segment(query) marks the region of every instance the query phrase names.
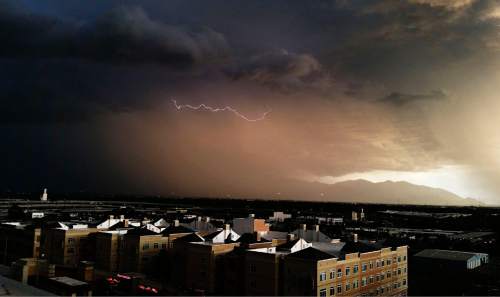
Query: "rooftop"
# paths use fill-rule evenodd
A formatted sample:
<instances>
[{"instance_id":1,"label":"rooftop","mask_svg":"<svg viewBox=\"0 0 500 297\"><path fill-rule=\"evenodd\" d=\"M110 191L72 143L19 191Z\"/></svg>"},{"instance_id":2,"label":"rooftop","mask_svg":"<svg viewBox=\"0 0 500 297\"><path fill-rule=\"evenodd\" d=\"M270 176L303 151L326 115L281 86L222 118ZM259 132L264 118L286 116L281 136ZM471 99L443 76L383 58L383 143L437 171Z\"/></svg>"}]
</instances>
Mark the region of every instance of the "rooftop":
<instances>
[{"instance_id":1,"label":"rooftop","mask_svg":"<svg viewBox=\"0 0 500 297\"><path fill-rule=\"evenodd\" d=\"M319 250L312 247L310 247L291 254L288 257L304 259L317 261L335 258L335 257L325 252Z\"/></svg>"},{"instance_id":2,"label":"rooftop","mask_svg":"<svg viewBox=\"0 0 500 297\"><path fill-rule=\"evenodd\" d=\"M426 249L414 255L416 256L415 257L427 258L440 259L454 261L466 261L473 257L477 255L483 255L485 254L478 253L468 252L449 250L429 249Z\"/></svg>"},{"instance_id":3,"label":"rooftop","mask_svg":"<svg viewBox=\"0 0 500 297\"><path fill-rule=\"evenodd\" d=\"M75 287L76 286L80 286L87 285L87 283L82 281L78 280L68 277L64 276L60 276L62 277L56 277L50 278L50 280L61 283L66 285Z\"/></svg>"}]
</instances>

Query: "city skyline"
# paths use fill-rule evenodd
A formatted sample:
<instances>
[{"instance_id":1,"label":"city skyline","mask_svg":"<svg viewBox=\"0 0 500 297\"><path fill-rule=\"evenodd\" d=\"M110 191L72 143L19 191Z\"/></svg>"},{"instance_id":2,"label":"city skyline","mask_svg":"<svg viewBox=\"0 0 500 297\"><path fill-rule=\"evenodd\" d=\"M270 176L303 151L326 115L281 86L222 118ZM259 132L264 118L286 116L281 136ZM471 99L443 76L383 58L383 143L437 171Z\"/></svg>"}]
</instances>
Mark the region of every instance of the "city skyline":
<instances>
[{"instance_id":1,"label":"city skyline","mask_svg":"<svg viewBox=\"0 0 500 297\"><path fill-rule=\"evenodd\" d=\"M325 185L361 179L373 182L400 181L445 190L465 198L470 197L486 204L500 205L500 137L497 131L500 106L498 99L500 44L500 2L487 0L333 1L140 1L22 1L4 1L0 9L1 38L0 59L0 129L3 139L0 156L4 169L1 174L0 190L70 192L88 191L105 193L258 198L297 198L313 200L312 195L320 195Z\"/></svg>"}]
</instances>

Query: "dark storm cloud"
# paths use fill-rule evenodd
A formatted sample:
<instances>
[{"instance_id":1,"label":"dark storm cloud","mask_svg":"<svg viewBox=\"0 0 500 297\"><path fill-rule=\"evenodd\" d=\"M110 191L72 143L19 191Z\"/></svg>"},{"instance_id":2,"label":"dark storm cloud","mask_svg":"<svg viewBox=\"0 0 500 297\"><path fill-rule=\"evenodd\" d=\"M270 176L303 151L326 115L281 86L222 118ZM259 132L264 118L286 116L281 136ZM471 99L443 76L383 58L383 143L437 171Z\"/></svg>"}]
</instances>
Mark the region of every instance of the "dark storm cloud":
<instances>
[{"instance_id":1,"label":"dark storm cloud","mask_svg":"<svg viewBox=\"0 0 500 297\"><path fill-rule=\"evenodd\" d=\"M50 17L35 15L28 15L4 10L0 11L0 23L3 28L0 35L3 45L0 50L0 57L13 58L72 58L96 60L100 62L147 63L157 63L176 66L188 66L200 62L205 62L224 57L228 55L228 46L223 35L205 27L193 29L170 25L153 20L139 7L118 7L102 15L94 22L81 24Z\"/></svg>"},{"instance_id":2,"label":"dark storm cloud","mask_svg":"<svg viewBox=\"0 0 500 297\"><path fill-rule=\"evenodd\" d=\"M238 80L244 79L256 82L283 91L294 91L308 89L324 89L329 87L333 80L323 68L316 58L309 54L301 54L291 53L285 50L278 50L254 56L225 72L231 77Z\"/></svg>"},{"instance_id":3,"label":"dark storm cloud","mask_svg":"<svg viewBox=\"0 0 500 297\"><path fill-rule=\"evenodd\" d=\"M197 77L196 68L224 59L228 54L228 47L223 35L205 27L193 29L169 25L153 20L140 8L116 8L99 17L93 22L78 23L34 14L26 14L5 7L0 10L0 39L2 43L0 50L0 106L2 123L76 122L107 112L121 112L133 109L149 107L154 101L149 95L160 88L167 88L183 80L190 80Z\"/></svg>"},{"instance_id":4,"label":"dark storm cloud","mask_svg":"<svg viewBox=\"0 0 500 297\"><path fill-rule=\"evenodd\" d=\"M446 99L447 95L444 91L440 90L436 90L426 94L408 94L397 92L393 92L383 98L379 99L379 101L388 103L393 104L397 106L401 106L412 102L421 101L433 101Z\"/></svg>"}]
</instances>

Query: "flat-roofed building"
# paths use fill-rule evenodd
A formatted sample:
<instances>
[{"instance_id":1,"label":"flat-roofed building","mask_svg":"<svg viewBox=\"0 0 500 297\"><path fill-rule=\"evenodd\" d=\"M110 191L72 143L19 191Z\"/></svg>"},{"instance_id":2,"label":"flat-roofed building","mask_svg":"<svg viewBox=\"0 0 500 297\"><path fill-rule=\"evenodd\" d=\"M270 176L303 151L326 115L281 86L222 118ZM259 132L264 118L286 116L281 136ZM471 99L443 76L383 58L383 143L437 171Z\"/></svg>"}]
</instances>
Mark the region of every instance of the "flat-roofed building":
<instances>
[{"instance_id":1,"label":"flat-roofed building","mask_svg":"<svg viewBox=\"0 0 500 297\"><path fill-rule=\"evenodd\" d=\"M411 265L413 273L410 282L412 295L480 295L485 293L475 291L481 288L478 286L485 277L483 273L489 270L488 264L489 260L488 254L475 252L468 252L453 250L426 249L417 253L411 257Z\"/></svg>"}]
</instances>

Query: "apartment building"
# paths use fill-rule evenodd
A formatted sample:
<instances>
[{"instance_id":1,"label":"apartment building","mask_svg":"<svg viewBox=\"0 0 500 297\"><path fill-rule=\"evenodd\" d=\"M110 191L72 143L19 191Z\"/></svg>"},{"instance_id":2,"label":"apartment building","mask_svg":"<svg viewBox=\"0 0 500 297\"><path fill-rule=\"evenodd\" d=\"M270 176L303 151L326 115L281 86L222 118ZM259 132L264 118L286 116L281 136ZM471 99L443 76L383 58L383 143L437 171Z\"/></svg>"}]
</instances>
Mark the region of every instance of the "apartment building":
<instances>
[{"instance_id":1,"label":"apartment building","mask_svg":"<svg viewBox=\"0 0 500 297\"><path fill-rule=\"evenodd\" d=\"M87 260L87 255L91 254L95 249L93 242L89 242L89 235L99 231L98 227L90 227L86 224L68 223L59 223L60 226L56 228L51 228L46 230L46 238L45 242L46 258L52 263L57 265L76 266L80 260Z\"/></svg>"},{"instance_id":2,"label":"apartment building","mask_svg":"<svg viewBox=\"0 0 500 297\"><path fill-rule=\"evenodd\" d=\"M41 250L41 228L28 224L22 224L18 222L12 222L0 224L0 262L6 265L10 265L14 261L21 258L36 258L40 257Z\"/></svg>"},{"instance_id":3,"label":"apartment building","mask_svg":"<svg viewBox=\"0 0 500 297\"><path fill-rule=\"evenodd\" d=\"M320 231L319 225L313 225L311 229L310 230L306 224L300 224L299 228L292 232L296 237L301 238L307 241L308 242L330 242L335 241Z\"/></svg>"},{"instance_id":4,"label":"apartment building","mask_svg":"<svg viewBox=\"0 0 500 297\"><path fill-rule=\"evenodd\" d=\"M249 233L253 234L255 232L265 233L265 232L269 231L269 224L266 223L264 219L256 219L254 214L250 214L247 218L237 218L233 219L233 228L236 233L240 234Z\"/></svg>"},{"instance_id":5,"label":"apartment building","mask_svg":"<svg viewBox=\"0 0 500 297\"><path fill-rule=\"evenodd\" d=\"M314 295L322 297L331 296L373 296L380 295L403 296L407 294L408 283L407 246L401 246L394 249L390 248L370 249L360 243L348 244L334 244L330 245L343 245L334 252L330 249L321 250L311 247L289 255L284 259L284 295ZM356 248L362 252L355 251L351 248Z\"/></svg>"},{"instance_id":6,"label":"apartment building","mask_svg":"<svg viewBox=\"0 0 500 297\"><path fill-rule=\"evenodd\" d=\"M160 251L168 248L169 238L160 233L157 233L146 228L142 227L136 229L130 230L120 238L120 253L125 256L119 257L118 264L119 262L118 270L122 272L137 272L144 273L150 271L153 266L153 260L160 252Z\"/></svg>"},{"instance_id":7,"label":"apartment building","mask_svg":"<svg viewBox=\"0 0 500 297\"><path fill-rule=\"evenodd\" d=\"M119 262L121 253L121 249L124 236L129 230L111 230L109 231L101 231L96 234L96 250L97 251L95 258L95 268L101 270L109 272L114 272L118 271L119 267Z\"/></svg>"},{"instance_id":8,"label":"apartment building","mask_svg":"<svg viewBox=\"0 0 500 297\"><path fill-rule=\"evenodd\" d=\"M234 250L235 247L239 246L239 243L235 242L229 243L216 243L204 241L202 242L192 242L187 245L186 250L186 261L185 286L190 289L195 290L200 290L206 293L212 294L223 293L225 280L223 266L224 268L222 256L227 254ZM231 273L240 273L235 271Z\"/></svg>"}]
</instances>

